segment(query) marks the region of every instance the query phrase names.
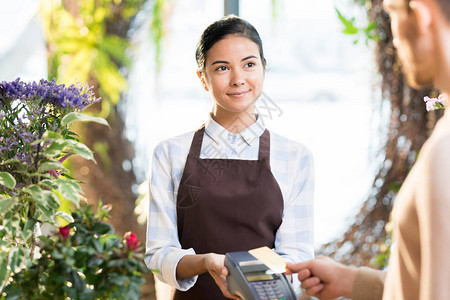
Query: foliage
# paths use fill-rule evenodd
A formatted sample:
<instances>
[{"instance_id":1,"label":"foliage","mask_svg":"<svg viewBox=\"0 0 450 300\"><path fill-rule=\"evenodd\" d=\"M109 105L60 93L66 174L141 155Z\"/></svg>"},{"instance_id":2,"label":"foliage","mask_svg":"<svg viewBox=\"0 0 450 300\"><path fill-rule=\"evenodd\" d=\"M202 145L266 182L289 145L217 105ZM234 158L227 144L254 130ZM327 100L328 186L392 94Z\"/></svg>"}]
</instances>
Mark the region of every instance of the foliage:
<instances>
[{"instance_id":1,"label":"foliage","mask_svg":"<svg viewBox=\"0 0 450 300\"><path fill-rule=\"evenodd\" d=\"M367 46L370 40L377 41L381 38L376 34L377 25L376 21L371 22L366 26L357 26L355 17L347 18L336 8L336 11L338 15L339 19L344 26L344 29L341 31L345 34L355 36L354 45L358 43L360 39L364 39Z\"/></svg>"},{"instance_id":2,"label":"foliage","mask_svg":"<svg viewBox=\"0 0 450 300\"><path fill-rule=\"evenodd\" d=\"M103 113L104 118L108 116L112 106L117 105L120 99L120 93L126 89L127 84L120 67L129 66L130 60L126 54L129 43L125 33L120 34L123 21L135 17L145 0L122 1L100 0L65 1L45 0L42 6L42 12L44 16L48 47L49 76L58 78L59 82L70 82L75 78L82 81L94 83L99 89L98 93L102 97ZM111 30L115 26L119 27L115 30Z\"/></svg>"},{"instance_id":3,"label":"foliage","mask_svg":"<svg viewBox=\"0 0 450 300\"><path fill-rule=\"evenodd\" d=\"M164 35L164 6L167 1L161 0L155 0L153 7L152 20L150 26L150 30L151 36L156 47L155 52L155 59L157 68L157 72L159 72L161 68L162 64L162 42Z\"/></svg>"},{"instance_id":4,"label":"foliage","mask_svg":"<svg viewBox=\"0 0 450 300\"><path fill-rule=\"evenodd\" d=\"M281 0L272 0L271 2L272 18L273 22L275 22L277 21L279 17L280 11L282 4L283 4Z\"/></svg>"},{"instance_id":5,"label":"foliage","mask_svg":"<svg viewBox=\"0 0 450 300\"><path fill-rule=\"evenodd\" d=\"M38 300L45 299L139 299L140 293L140 286L146 281L140 275L149 271L143 262L143 255L135 235L129 231L122 239L113 233L113 227L101 221L109 217L110 206L104 206L99 202L96 215L92 212L92 207L86 204L82 206L72 214L74 221L66 226L59 229L59 233L55 233L53 237L39 236L40 258L34 261L30 267L13 276L13 282L4 289L4 300L20 299Z\"/></svg>"},{"instance_id":6,"label":"foliage","mask_svg":"<svg viewBox=\"0 0 450 300\"><path fill-rule=\"evenodd\" d=\"M57 85L54 80L50 81L42 80L38 83L25 83L18 79L11 82L0 82L0 162L0 289L4 286L11 273L17 273L29 265L34 253L35 232L39 229L39 224L46 223L56 225L59 217L69 222L73 221L72 217L66 213L58 210L62 200L72 201L76 207L82 198L79 182L70 176L62 161L71 155L78 155L90 160L94 160L91 150L77 140L77 135L69 129L74 121L92 121L107 125L104 119L85 115L81 113L84 108L97 100L89 87L79 85Z\"/></svg>"}]
</instances>

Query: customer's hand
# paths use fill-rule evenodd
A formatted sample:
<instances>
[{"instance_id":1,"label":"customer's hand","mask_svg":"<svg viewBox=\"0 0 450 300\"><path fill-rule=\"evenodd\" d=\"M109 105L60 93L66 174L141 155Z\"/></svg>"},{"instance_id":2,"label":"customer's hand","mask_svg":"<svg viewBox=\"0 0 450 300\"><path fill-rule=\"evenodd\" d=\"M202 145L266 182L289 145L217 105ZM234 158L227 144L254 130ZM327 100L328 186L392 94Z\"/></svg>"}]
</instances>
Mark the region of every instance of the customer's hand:
<instances>
[{"instance_id":1,"label":"customer's hand","mask_svg":"<svg viewBox=\"0 0 450 300\"><path fill-rule=\"evenodd\" d=\"M235 295L231 294L229 290L227 285L226 276L228 276L228 269L224 266L225 256L226 255L222 255L213 253L208 253L205 258L205 265L207 270L214 279L216 283L219 287L225 297L232 299L242 299Z\"/></svg>"},{"instance_id":2,"label":"customer's hand","mask_svg":"<svg viewBox=\"0 0 450 300\"><path fill-rule=\"evenodd\" d=\"M293 264L288 262L287 266L287 270L286 274L298 273L298 277L301 282L301 286L309 296L317 297L322 300L333 299L340 297L346 297L351 298L352 294L353 285L356 269L348 267L333 260L327 257L318 257L318 258L305 262Z\"/></svg>"}]
</instances>

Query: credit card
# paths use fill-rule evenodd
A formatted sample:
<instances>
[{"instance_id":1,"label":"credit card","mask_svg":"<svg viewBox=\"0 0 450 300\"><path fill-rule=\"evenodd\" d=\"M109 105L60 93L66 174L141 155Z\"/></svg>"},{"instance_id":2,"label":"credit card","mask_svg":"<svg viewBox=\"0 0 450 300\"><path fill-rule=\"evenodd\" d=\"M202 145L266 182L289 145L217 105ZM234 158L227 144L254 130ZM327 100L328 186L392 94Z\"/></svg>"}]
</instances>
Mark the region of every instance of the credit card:
<instances>
[{"instance_id":1,"label":"credit card","mask_svg":"<svg viewBox=\"0 0 450 300\"><path fill-rule=\"evenodd\" d=\"M265 247L262 247L250 250L248 252L264 264L274 273L282 273L286 272L286 261L278 254L268 247L264 246Z\"/></svg>"}]
</instances>

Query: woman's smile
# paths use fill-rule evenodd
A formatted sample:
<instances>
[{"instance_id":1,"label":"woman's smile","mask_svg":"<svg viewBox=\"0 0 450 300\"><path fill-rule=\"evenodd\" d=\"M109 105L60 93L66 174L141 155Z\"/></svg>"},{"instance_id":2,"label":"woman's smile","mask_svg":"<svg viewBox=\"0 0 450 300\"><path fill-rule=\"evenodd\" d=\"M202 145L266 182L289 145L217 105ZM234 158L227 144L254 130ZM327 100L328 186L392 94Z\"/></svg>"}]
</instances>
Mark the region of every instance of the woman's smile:
<instances>
[{"instance_id":1,"label":"woman's smile","mask_svg":"<svg viewBox=\"0 0 450 300\"><path fill-rule=\"evenodd\" d=\"M233 97L237 98L241 98L247 95L250 91L251 90L247 90L245 91L240 91L229 93L227 93L227 95Z\"/></svg>"}]
</instances>

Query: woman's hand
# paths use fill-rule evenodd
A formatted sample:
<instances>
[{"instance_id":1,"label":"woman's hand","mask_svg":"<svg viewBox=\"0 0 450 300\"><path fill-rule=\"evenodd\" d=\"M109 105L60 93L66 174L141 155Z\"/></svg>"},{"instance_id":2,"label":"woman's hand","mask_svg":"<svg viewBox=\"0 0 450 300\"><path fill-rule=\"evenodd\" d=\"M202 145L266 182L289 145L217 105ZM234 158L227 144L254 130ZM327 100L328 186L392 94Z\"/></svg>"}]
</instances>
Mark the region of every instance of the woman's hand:
<instances>
[{"instance_id":1,"label":"woman's hand","mask_svg":"<svg viewBox=\"0 0 450 300\"><path fill-rule=\"evenodd\" d=\"M227 285L226 276L228 276L228 269L224 265L225 255L221 255L213 253L210 253L205 255L205 266L207 270L214 279L216 283L219 287L225 297L232 299L242 299L235 295L231 294L229 290Z\"/></svg>"},{"instance_id":2,"label":"woman's hand","mask_svg":"<svg viewBox=\"0 0 450 300\"><path fill-rule=\"evenodd\" d=\"M225 255L221 255L213 253L207 253L209 254L191 255L187 255L182 258L178 263L176 271L177 275L177 279L189 278L190 277L208 272L213 278L225 297L232 299L240 299L240 297L231 294L228 289L226 279L227 274L228 276L228 269L224 265Z\"/></svg>"}]
</instances>

